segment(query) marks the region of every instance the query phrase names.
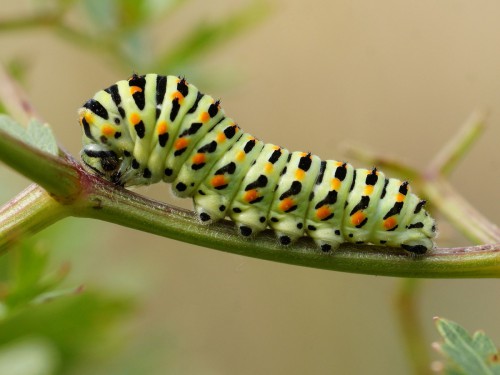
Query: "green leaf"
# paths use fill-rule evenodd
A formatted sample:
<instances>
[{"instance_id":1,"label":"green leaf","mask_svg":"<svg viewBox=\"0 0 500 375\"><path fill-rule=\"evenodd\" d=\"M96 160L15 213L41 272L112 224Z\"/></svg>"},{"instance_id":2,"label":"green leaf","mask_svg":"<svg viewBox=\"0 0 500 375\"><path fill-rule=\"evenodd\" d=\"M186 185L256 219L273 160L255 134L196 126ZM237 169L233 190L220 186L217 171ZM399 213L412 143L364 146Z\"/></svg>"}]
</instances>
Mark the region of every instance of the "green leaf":
<instances>
[{"instance_id":1,"label":"green leaf","mask_svg":"<svg viewBox=\"0 0 500 375\"><path fill-rule=\"evenodd\" d=\"M500 368L498 360L498 351L492 341L482 332L477 332L471 337L467 331L455 322L440 318L436 318L436 327L443 338L445 342L435 345L439 350L449 360L444 364L445 374L458 374L491 375L495 375L499 374Z\"/></svg>"},{"instance_id":2,"label":"green leaf","mask_svg":"<svg viewBox=\"0 0 500 375\"><path fill-rule=\"evenodd\" d=\"M28 125L27 132L30 138L32 144L43 151L53 155L58 155L58 148L56 140L51 128L48 124L44 124L39 121L35 119L31 119Z\"/></svg>"},{"instance_id":3,"label":"green leaf","mask_svg":"<svg viewBox=\"0 0 500 375\"><path fill-rule=\"evenodd\" d=\"M19 124L15 121L9 116L0 114L0 130L4 131L8 134L22 141L22 142L29 143L26 129Z\"/></svg>"},{"instance_id":4,"label":"green leaf","mask_svg":"<svg viewBox=\"0 0 500 375\"><path fill-rule=\"evenodd\" d=\"M31 119L26 130L9 116L0 114L0 130L4 131L10 135L31 146L53 155L58 155L58 148L56 140L51 128L48 124L44 124L35 119Z\"/></svg>"}]
</instances>

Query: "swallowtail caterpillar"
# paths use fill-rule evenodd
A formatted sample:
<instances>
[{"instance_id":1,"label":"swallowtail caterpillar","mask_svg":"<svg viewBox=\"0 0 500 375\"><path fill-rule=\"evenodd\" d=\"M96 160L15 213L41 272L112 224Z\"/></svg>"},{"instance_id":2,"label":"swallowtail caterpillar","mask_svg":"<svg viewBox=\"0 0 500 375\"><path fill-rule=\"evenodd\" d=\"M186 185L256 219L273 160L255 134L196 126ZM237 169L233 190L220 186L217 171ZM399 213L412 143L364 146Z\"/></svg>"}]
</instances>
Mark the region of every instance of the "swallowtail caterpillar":
<instances>
[{"instance_id":1,"label":"swallowtail caterpillar","mask_svg":"<svg viewBox=\"0 0 500 375\"><path fill-rule=\"evenodd\" d=\"M145 185L163 181L171 183L174 194L180 197L192 197L197 214L202 222L209 223L228 217L235 222L242 236L252 236L269 227L274 231L282 245L289 245L302 236L310 236L322 251L335 250L342 242L367 243L403 248L411 253L422 254L433 248L436 231L435 222L424 208L425 202L410 192L408 183L386 176L376 169L355 169L350 164L333 160L324 160L307 152L291 152L274 144L266 143L246 133L230 118L226 116L218 101L203 93L183 78L148 74L120 81L96 93L79 111L79 119L83 132L83 147L81 156L86 166L102 177L121 186Z\"/></svg>"}]
</instances>

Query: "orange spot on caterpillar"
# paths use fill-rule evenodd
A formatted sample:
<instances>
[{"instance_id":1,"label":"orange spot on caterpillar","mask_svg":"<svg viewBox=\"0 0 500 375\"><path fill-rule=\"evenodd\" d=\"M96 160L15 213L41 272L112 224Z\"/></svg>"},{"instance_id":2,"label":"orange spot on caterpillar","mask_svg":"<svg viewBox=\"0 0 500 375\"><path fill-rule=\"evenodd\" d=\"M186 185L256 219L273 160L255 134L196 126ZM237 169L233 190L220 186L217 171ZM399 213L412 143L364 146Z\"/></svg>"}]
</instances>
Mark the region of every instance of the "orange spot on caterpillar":
<instances>
[{"instance_id":1,"label":"orange spot on caterpillar","mask_svg":"<svg viewBox=\"0 0 500 375\"><path fill-rule=\"evenodd\" d=\"M365 216L363 212L361 211L356 211L351 217L351 224L355 226L359 225L364 219L365 221Z\"/></svg>"},{"instance_id":2,"label":"orange spot on caterpillar","mask_svg":"<svg viewBox=\"0 0 500 375\"><path fill-rule=\"evenodd\" d=\"M175 91L177 92L172 93L171 98L172 100L177 99L178 99L179 103L183 103L182 102L184 98L184 96L179 91Z\"/></svg>"},{"instance_id":3,"label":"orange spot on caterpillar","mask_svg":"<svg viewBox=\"0 0 500 375\"><path fill-rule=\"evenodd\" d=\"M112 126L108 125L103 125L101 129L101 133L106 136L111 136L115 134L115 131Z\"/></svg>"},{"instance_id":4,"label":"orange spot on caterpillar","mask_svg":"<svg viewBox=\"0 0 500 375\"><path fill-rule=\"evenodd\" d=\"M198 153L193 156L192 161L193 164L201 164L205 162L206 161L206 157L205 154L202 153Z\"/></svg>"},{"instance_id":5,"label":"orange spot on caterpillar","mask_svg":"<svg viewBox=\"0 0 500 375\"><path fill-rule=\"evenodd\" d=\"M279 207L280 210L285 212L286 211L293 207L295 204L294 200L293 199L288 197L289 198L286 198L282 201L280 202Z\"/></svg>"},{"instance_id":6,"label":"orange spot on caterpillar","mask_svg":"<svg viewBox=\"0 0 500 375\"><path fill-rule=\"evenodd\" d=\"M236 155L236 157L235 157L237 161L243 161L245 159L245 155L246 155L244 151L240 150Z\"/></svg>"},{"instance_id":7,"label":"orange spot on caterpillar","mask_svg":"<svg viewBox=\"0 0 500 375\"><path fill-rule=\"evenodd\" d=\"M389 230L393 228L397 225L397 221L394 217L390 217L385 220L384 219L383 225L385 229L385 230Z\"/></svg>"},{"instance_id":8,"label":"orange spot on caterpillar","mask_svg":"<svg viewBox=\"0 0 500 375\"><path fill-rule=\"evenodd\" d=\"M405 199L405 195L404 195L400 193L399 192L396 196L395 200L397 201L395 202L403 202Z\"/></svg>"},{"instance_id":9,"label":"orange spot on caterpillar","mask_svg":"<svg viewBox=\"0 0 500 375\"><path fill-rule=\"evenodd\" d=\"M130 94L132 95L138 92L142 92L143 91L142 88L141 88L137 86L131 86L130 89Z\"/></svg>"},{"instance_id":10,"label":"orange spot on caterpillar","mask_svg":"<svg viewBox=\"0 0 500 375\"><path fill-rule=\"evenodd\" d=\"M199 117L199 121L203 122L203 123L208 121L210 118L210 114L209 116L208 112L202 112Z\"/></svg>"},{"instance_id":11,"label":"orange spot on caterpillar","mask_svg":"<svg viewBox=\"0 0 500 375\"><path fill-rule=\"evenodd\" d=\"M226 140L226 137L224 133L223 132L219 132L216 137L216 141L219 143L220 143Z\"/></svg>"},{"instance_id":12,"label":"orange spot on caterpillar","mask_svg":"<svg viewBox=\"0 0 500 375\"><path fill-rule=\"evenodd\" d=\"M338 161L334 164L338 167L339 167L343 165L344 163L340 161Z\"/></svg>"},{"instance_id":13,"label":"orange spot on caterpillar","mask_svg":"<svg viewBox=\"0 0 500 375\"><path fill-rule=\"evenodd\" d=\"M295 174L295 178L300 181L302 181L305 175L305 172L301 169L300 168L296 170Z\"/></svg>"},{"instance_id":14,"label":"orange spot on caterpillar","mask_svg":"<svg viewBox=\"0 0 500 375\"><path fill-rule=\"evenodd\" d=\"M135 113L131 113L129 120L131 124L135 126L137 124L141 121L139 114Z\"/></svg>"},{"instance_id":15,"label":"orange spot on caterpillar","mask_svg":"<svg viewBox=\"0 0 500 375\"><path fill-rule=\"evenodd\" d=\"M374 186L372 185L366 185L364 189L364 195L371 195L373 191Z\"/></svg>"},{"instance_id":16,"label":"orange spot on caterpillar","mask_svg":"<svg viewBox=\"0 0 500 375\"><path fill-rule=\"evenodd\" d=\"M218 187L224 185L228 184L227 183L225 178L224 175L215 175L211 180L211 185L214 187Z\"/></svg>"},{"instance_id":17,"label":"orange spot on caterpillar","mask_svg":"<svg viewBox=\"0 0 500 375\"><path fill-rule=\"evenodd\" d=\"M327 205L324 205L322 206L316 210L316 217L320 220L324 219L332 214L331 213L331 212Z\"/></svg>"},{"instance_id":18,"label":"orange spot on caterpillar","mask_svg":"<svg viewBox=\"0 0 500 375\"><path fill-rule=\"evenodd\" d=\"M337 178L333 178L331 181L331 188L332 190L336 190L338 191L341 185L341 181Z\"/></svg>"},{"instance_id":19,"label":"orange spot on caterpillar","mask_svg":"<svg viewBox=\"0 0 500 375\"><path fill-rule=\"evenodd\" d=\"M271 162L267 162L264 167L264 171L267 173L272 173L272 172L274 168L273 169L273 164Z\"/></svg>"},{"instance_id":20,"label":"orange spot on caterpillar","mask_svg":"<svg viewBox=\"0 0 500 375\"><path fill-rule=\"evenodd\" d=\"M185 148L189 144L189 140L188 140L184 138L180 138L176 140L174 146L175 149L178 150Z\"/></svg>"},{"instance_id":21,"label":"orange spot on caterpillar","mask_svg":"<svg viewBox=\"0 0 500 375\"><path fill-rule=\"evenodd\" d=\"M87 122L87 123L91 124L93 121L93 117L91 113L87 111L83 117L84 117Z\"/></svg>"},{"instance_id":22,"label":"orange spot on caterpillar","mask_svg":"<svg viewBox=\"0 0 500 375\"><path fill-rule=\"evenodd\" d=\"M259 196L258 191L255 189L253 189L246 192L245 193L243 199L247 202L251 202L258 198Z\"/></svg>"},{"instance_id":23,"label":"orange spot on caterpillar","mask_svg":"<svg viewBox=\"0 0 500 375\"><path fill-rule=\"evenodd\" d=\"M159 121L157 128L157 132L159 135L163 134L167 132L168 128L166 121L161 121L160 123Z\"/></svg>"}]
</instances>

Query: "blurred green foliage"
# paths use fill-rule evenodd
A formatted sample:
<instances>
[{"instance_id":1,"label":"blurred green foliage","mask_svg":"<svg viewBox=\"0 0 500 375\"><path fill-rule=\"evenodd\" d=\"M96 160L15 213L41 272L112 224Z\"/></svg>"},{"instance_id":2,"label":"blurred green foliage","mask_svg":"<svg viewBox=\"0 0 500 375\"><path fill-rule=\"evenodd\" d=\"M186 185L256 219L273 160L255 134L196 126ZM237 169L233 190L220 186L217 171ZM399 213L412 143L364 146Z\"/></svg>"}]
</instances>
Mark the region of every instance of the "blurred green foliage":
<instances>
[{"instance_id":1,"label":"blurred green foliage","mask_svg":"<svg viewBox=\"0 0 500 375\"><path fill-rule=\"evenodd\" d=\"M42 237L38 236L21 241L16 247L0 259L0 374L67 374L71 368L97 355L102 356L103 352L110 351L114 345L108 344L115 325L130 312L133 302L128 298L94 290L85 290L80 286L68 286L64 281L69 271L69 264L65 262L57 266L52 265L50 259L51 249L63 236L61 231L52 231ZM15 359L23 358L21 362Z\"/></svg>"},{"instance_id":2,"label":"blurred green foliage","mask_svg":"<svg viewBox=\"0 0 500 375\"><path fill-rule=\"evenodd\" d=\"M112 60L112 65L122 69L125 74L130 74L131 70L142 72L153 72L161 74L185 72L194 61L207 52L238 36L265 18L269 10L268 2L261 0L255 0L233 13L214 20L206 18L201 20L198 24L194 23L187 32L176 39L155 37L155 30L160 25L174 24L178 8L194 0L79 0L39 0L34 2L36 6L31 14L0 20L0 33L4 32L41 28L53 31L55 35L66 40L82 49ZM18 57L15 57L7 64L14 77L22 79L26 70L31 65Z\"/></svg>"}]
</instances>

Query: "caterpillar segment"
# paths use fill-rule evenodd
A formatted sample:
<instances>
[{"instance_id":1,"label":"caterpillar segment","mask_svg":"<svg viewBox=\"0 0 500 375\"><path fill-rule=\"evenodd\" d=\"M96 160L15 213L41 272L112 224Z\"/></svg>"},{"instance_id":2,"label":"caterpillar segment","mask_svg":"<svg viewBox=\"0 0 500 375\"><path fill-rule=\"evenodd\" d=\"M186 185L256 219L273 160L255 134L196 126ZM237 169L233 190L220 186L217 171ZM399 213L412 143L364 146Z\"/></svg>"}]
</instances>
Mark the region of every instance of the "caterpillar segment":
<instances>
[{"instance_id":1,"label":"caterpillar segment","mask_svg":"<svg viewBox=\"0 0 500 375\"><path fill-rule=\"evenodd\" d=\"M179 77L148 74L144 76L133 75L129 80L122 80L95 94L78 112L83 135L82 159L85 165L96 173L118 185L127 186L152 184L162 180L171 184L174 194L180 197L192 197L195 209L202 223L212 223L227 217L234 221L240 234L246 237L253 236L269 227L274 230L281 245L289 245L302 236L310 236L323 252L337 249L342 242L367 243L403 248L411 253L422 254L433 248L436 229L434 221L424 208L425 202L411 193L408 183L387 177L376 169L354 169L350 164L333 160L323 161L312 153L292 152L273 144L267 144L242 131L234 121L226 116L219 103Z\"/></svg>"}]
</instances>

